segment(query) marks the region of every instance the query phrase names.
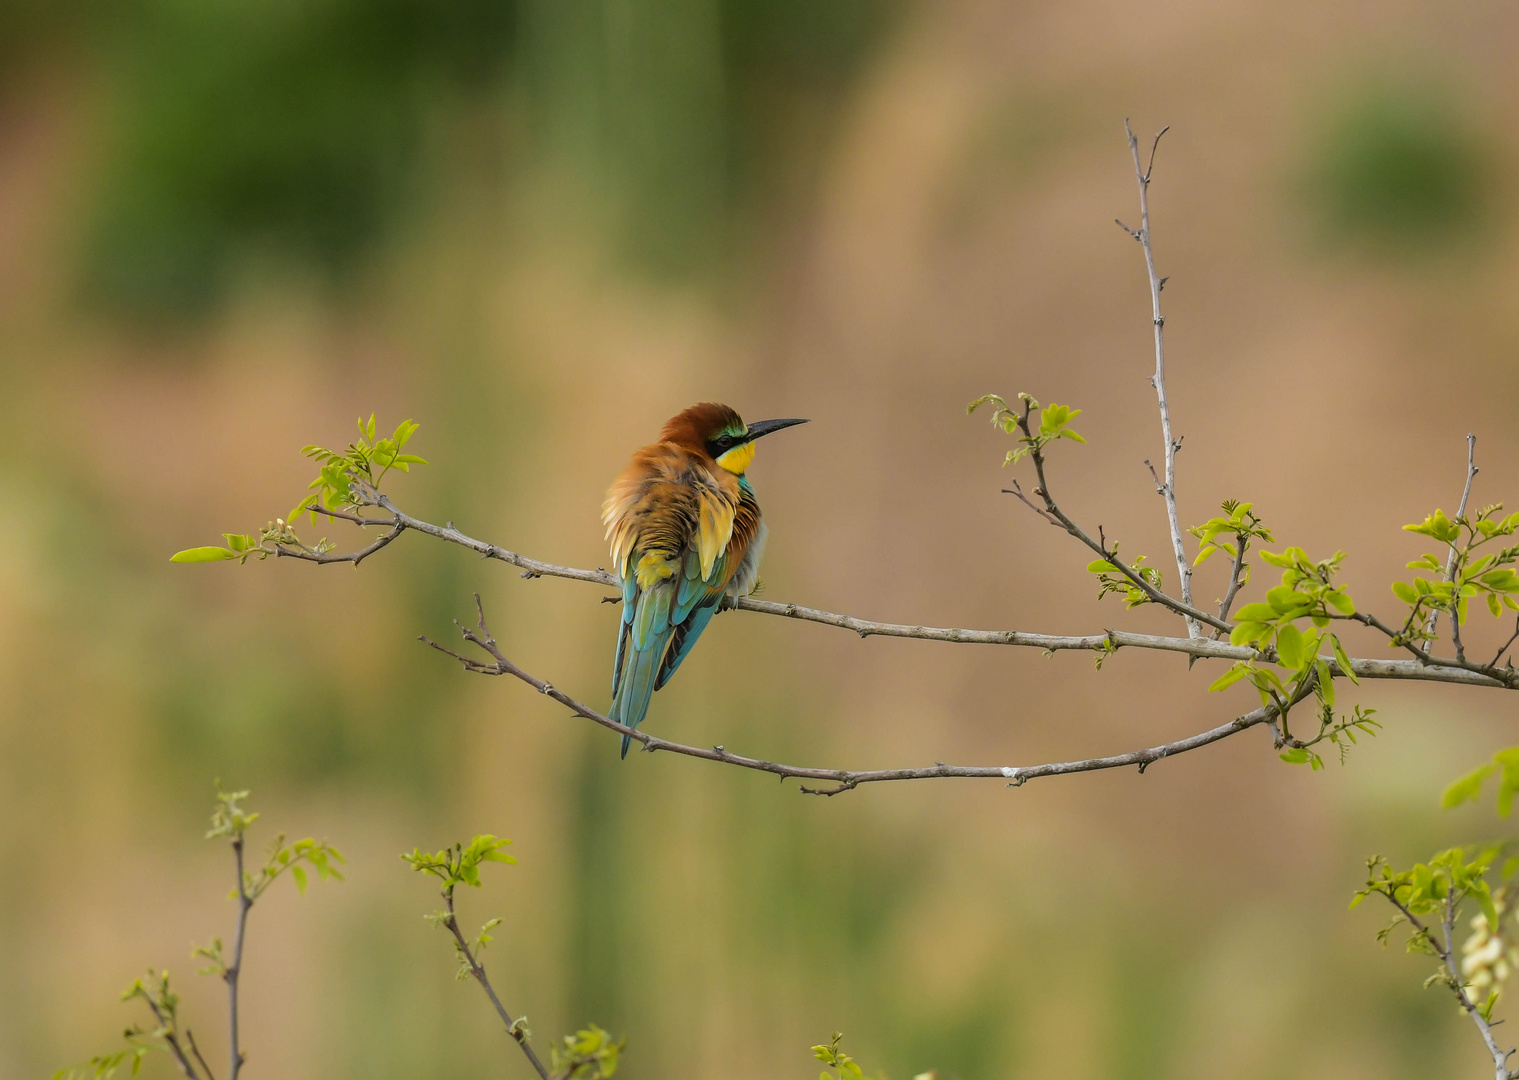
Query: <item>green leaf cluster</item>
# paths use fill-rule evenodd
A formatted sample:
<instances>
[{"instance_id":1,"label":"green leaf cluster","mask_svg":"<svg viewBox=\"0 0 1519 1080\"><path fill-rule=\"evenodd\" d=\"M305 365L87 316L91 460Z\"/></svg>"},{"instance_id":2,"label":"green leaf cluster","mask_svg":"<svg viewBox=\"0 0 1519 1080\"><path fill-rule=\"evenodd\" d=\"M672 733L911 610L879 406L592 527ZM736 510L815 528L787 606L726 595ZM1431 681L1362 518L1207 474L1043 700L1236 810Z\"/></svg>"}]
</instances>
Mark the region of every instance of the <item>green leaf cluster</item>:
<instances>
[{"instance_id":1,"label":"green leaf cluster","mask_svg":"<svg viewBox=\"0 0 1519 1080\"><path fill-rule=\"evenodd\" d=\"M1356 705L1351 713L1337 716L1332 707L1321 704L1319 715L1320 726L1318 734L1306 741L1294 739L1292 744L1279 754L1280 759L1290 764L1308 764L1314 772L1324 768L1323 758L1312 747L1326 741L1337 749L1341 765L1345 763L1351 746L1358 743L1357 732L1374 737L1381 724L1372 717L1377 710Z\"/></svg>"},{"instance_id":2,"label":"green leaf cluster","mask_svg":"<svg viewBox=\"0 0 1519 1080\"><path fill-rule=\"evenodd\" d=\"M243 888L249 899L255 900L284 873L289 872L296 883L299 892L304 894L308 881L307 866L315 871L318 879L344 880L337 866L347 862L340 852L328 842L307 838L286 844L284 834L278 834L272 842L265 862L258 870L244 873ZM218 781L217 802L211 818L211 827L206 834L207 839L226 837L240 843L250 827L259 817L258 813L245 811L241 804L251 794L247 790L228 792L222 790ZM194 954L219 963L220 941L208 947L198 947Z\"/></svg>"},{"instance_id":3,"label":"green leaf cluster","mask_svg":"<svg viewBox=\"0 0 1519 1080\"><path fill-rule=\"evenodd\" d=\"M1503 845L1490 845L1479 849L1452 848L1438 854L1427 863L1418 863L1406 870L1396 872L1380 855L1368 860L1368 881L1353 897L1350 907L1354 908L1370 895L1383 895L1410 916L1436 914L1440 920L1453 920L1463 901L1470 899L1478 904L1491 927L1499 927L1499 916L1487 876L1494 862L1503 852ZM1415 930L1407 944L1408 951L1436 954L1426 932ZM1377 935L1385 944L1391 931L1407 917L1402 915ZM1513 872L1515 859L1504 870L1510 876Z\"/></svg>"},{"instance_id":4,"label":"green leaf cluster","mask_svg":"<svg viewBox=\"0 0 1519 1080\"><path fill-rule=\"evenodd\" d=\"M303 447L302 454L318 462L319 475L307 486L313 493L301 501L286 518L295 522L303 512L310 511L313 524L316 520L316 510L323 507L336 510L357 504L350 487L357 480L376 490L390 469L408 473L411 464L429 464L424 458L401 452L419 426L411 420L402 421L389 438L377 438L375 416L373 412L367 422L361 417L358 422L359 438L343 451L335 451L314 444Z\"/></svg>"},{"instance_id":5,"label":"green leaf cluster","mask_svg":"<svg viewBox=\"0 0 1519 1080\"><path fill-rule=\"evenodd\" d=\"M217 790L217 801L211 817L211 827L205 835L206 840L223 837L241 838L258 817L258 813L244 811L241 804L252 793L248 790L229 792L222 790L219 779L216 784Z\"/></svg>"},{"instance_id":6,"label":"green leaf cluster","mask_svg":"<svg viewBox=\"0 0 1519 1080\"><path fill-rule=\"evenodd\" d=\"M1162 588L1163 574L1159 567L1145 566L1146 556L1141 555L1127 568L1135 577L1130 577L1122 572L1117 562L1105 559L1092 560L1087 567L1088 571L1097 575L1100 587L1098 596L1099 600L1112 593L1121 594L1127 609L1154 602L1150 594L1136 584L1134 578L1138 578L1158 592ZM1115 542L1111 552L1116 559L1119 547Z\"/></svg>"},{"instance_id":7,"label":"green leaf cluster","mask_svg":"<svg viewBox=\"0 0 1519 1080\"><path fill-rule=\"evenodd\" d=\"M1286 681L1270 669L1258 666L1254 660L1238 662L1211 685L1209 691L1220 691L1246 678L1257 690L1263 705L1275 704L1284 723L1291 704L1312 689L1328 721L1320 724L1323 737L1331 730L1346 731L1351 729L1335 727L1332 717L1335 696L1330 659L1320 653L1327 651L1343 674L1354 682L1359 682L1338 635L1325 631L1333 619L1350 617L1355 611L1354 601L1333 579L1344 557L1343 551L1314 563L1300 547L1290 547L1280 554L1261 550L1262 560L1283 570L1282 584L1267 591L1265 602L1248 603L1236 613L1236 623L1230 635L1231 644L1253 646L1291 674ZM1317 756L1294 753L1304 746L1294 746L1282 759L1319 766Z\"/></svg>"},{"instance_id":8,"label":"green leaf cluster","mask_svg":"<svg viewBox=\"0 0 1519 1080\"><path fill-rule=\"evenodd\" d=\"M170 1052L171 1043L179 1039L178 1013L179 995L171 990L169 971L154 972L150 970L146 977L134 980L121 995L120 1000L126 1002L140 999L147 1005L156 1023L151 1030L134 1023L124 1030L123 1035L127 1045L113 1052L92 1057L88 1061L59 1070L53 1074L52 1080L108 1080L125 1065L131 1077L137 1077L147 1055L155 1051Z\"/></svg>"},{"instance_id":9,"label":"green leaf cluster","mask_svg":"<svg viewBox=\"0 0 1519 1080\"><path fill-rule=\"evenodd\" d=\"M345 880L335 864L345 864L346 860L336 848L324 841L306 838L287 845L280 834L273 842L265 864L256 872L247 876L246 888L249 896L256 899L281 875L288 871L295 882L298 892L304 895L308 882L307 866L314 870L318 879Z\"/></svg>"},{"instance_id":10,"label":"green leaf cluster","mask_svg":"<svg viewBox=\"0 0 1519 1080\"><path fill-rule=\"evenodd\" d=\"M834 1071L832 1077L827 1070L820 1073L819 1080L868 1080L857 1062L840 1048L843 1036L843 1032L834 1032L829 1044L815 1045L811 1048L815 1058Z\"/></svg>"},{"instance_id":11,"label":"green leaf cluster","mask_svg":"<svg viewBox=\"0 0 1519 1080\"><path fill-rule=\"evenodd\" d=\"M842 1051L841 1044L843 1036L842 1032L833 1032L830 1043L814 1045L811 1049L815 1058L832 1070L832 1075L826 1070L820 1073L819 1080L871 1080L864 1074L860 1065L848 1054ZM937 1080L938 1073L935 1069L916 1075L912 1080ZM883 1074L879 1080L886 1080Z\"/></svg>"},{"instance_id":12,"label":"green leaf cluster","mask_svg":"<svg viewBox=\"0 0 1519 1080\"><path fill-rule=\"evenodd\" d=\"M1202 525L1192 527L1187 531L1201 541L1199 552L1193 563L1194 567L1200 565L1221 549L1233 558L1241 558L1251 539L1257 538L1271 543L1272 534L1252 511L1253 504L1230 499L1220 504L1225 516L1215 516ZM1249 582L1246 575L1242 584ZM1232 541L1223 537L1233 537Z\"/></svg>"},{"instance_id":13,"label":"green leaf cluster","mask_svg":"<svg viewBox=\"0 0 1519 1080\"><path fill-rule=\"evenodd\" d=\"M374 413L366 420L358 419L359 438L341 452L314 445L303 446L302 453L318 462L319 474L308 486L309 493L285 517L273 520L256 534L223 534L227 546L201 546L180 551L171 556L171 563L193 563L256 559L262 560L279 553L282 547L322 555L335 547L325 537L310 545L301 540L292 527L305 512L314 526L321 510L343 511L362 504L352 489L357 482L377 492L386 474L392 469L408 473L411 465L429 463L423 458L402 451L420 425L408 419L402 422L389 437L378 437Z\"/></svg>"},{"instance_id":14,"label":"green leaf cluster","mask_svg":"<svg viewBox=\"0 0 1519 1080\"><path fill-rule=\"evenodd\" d=\"M185 563L237 560L244 563L252 557L261 561L277 553L281 546L296 548L317 553L324 553L334 546L324 538L311 546L304 545L291 526L283 519L275 519L264 526L257 535L224 533L227 547L205 546L183 550L172 555L170 562Z\"/></svg>"},{"instance_id":15,"label":"green leaf cluster","mask_svg":"<svg viewBox=\"0 0 1519 1080\"><path fill-rule=\"evenodd\" d=\"M563 1037L560 1042L551 1047L551 1067L554 1071L555 1080L606 1080L614 1075L626 1043L626 1037L614 1041L609 1033L595 1024L591 1024L586 1028Z\"/></svg>"},{"instance_id":16,"label":"green leaf cluster","mask_svg":"<svg viewBox=\"0 0 1519 1080\"><path fill-rule=\"evenodd\" d=\"M110 1080L125 1063L129 1068L129 1076L136 1077L141 1070L143 1060L155 1047L147 1045L132 1045L108 1054L94 1056L86 1062L56 1071L51 1080Z\"/></svg>"},{"instance_id":17,"label":"green leaf cluster","mask_svg":"<svg viewBox=\"0 0 1519 1080\"><path fill-rule=\"evenodd\" d=\"M1505 609L1519 612L1519 573L1510 567L1519 559L1519 545L1503 546L1498 551L1479 555L1476 550L1495 540L1513 536L1519 528L1519 511L1499 518L1502 503L1490 505L1473 517L1461 516L1452 519L1439 509L1419 523L1403 526L1404 530L1431 537L1448 547L1447 561L1430 552L1407 564L1408 569L1432 571L1434 577L1415 576L1410 582L1398 581L1390 586L1395 596L1410 607L1409 617L1398 636L1397 643L1430 640L1434 635L1426 625L1429 613L1454 611L1458 624L1465 625L1470 600L1481 596L1493 617L1500 617ZM1446 580L1448 559L1450 580Z\"/></svg>"},{"instance_id":18,"label":"green leaf cluster","mask_svg":"<svg viewBox=\"0 0 1519 1080\"><path fill-rule=\"evenodd\" d=\"M434 853L429 853L416 849L401 856L414 870L440 878L447 892L459 884L480 888L479 867L486 862L518 863L514 857L504 853L501 849L511 844L512 840L488 834L481 834L474 837L468 844L458 843Z\"/></svg>"},{"instance_id":19,"label":"green leaf cluster","mask_svg":"<svg viewBox=\"0 0 1519 1080\"><path fill-rule=\"evenodd\" d=\"M1020 445L1007 453L1003 465L1012 464L1031 452L1039 455L1048 444L1060 439L1068 439L1084 444L1086 439L1068 425L1083 410L1053 403L1043 407L1030 395L1021 392L1017 397L1023 404L1023 412L1019 412L1009 405L1004 398L996 394L986 394L968 404L966 413L971 414L984 405L994 405L990 422L1008 434L1016 436ZM1031 415L1036 412L1040 414L1037 434L1032 427Z\"/></svg>"},{"instance_id":20,"label":"green leaf cluster","mask_svg":"<svg viewBox=\"0 0 1519 1080\"><path fill-rule=\"evenodd\" d=\"M1356 612L1355 604L1343 587L1334 584L1333 578L1345 556L1344 551L1317 562L1309 560L1303 548L1293 546L1278 554L1262 550L1262 560L1283 570L1281 585L1267 591L1265 602L1247 604L1236 612L1236 624L1230 635L1231 644L1252 645L1263 650L1275 645L1281 665L1295 671L1314 654L1304 648L1305 637L1288 634L1284 640L1281 632L1305 617L1319 630L1327 628L1332 619L1348 617Z\"/></svg>"},{"instance_id":21,"label":"green leaf cluster","mask_svg":"<svg viewBox=\"0 0 1519 1080\"><path fill-rule=\"evenodd\" d=\"M513 841L491 834L479 834L467 844L460 842L437 852L429 853L416 849L401 856L414 870L434 876L442 882L441 890L446 908L423 916L435 926L453 933L453 945L460 964L455 977L462 981L471 976L484 977L476 955L494 940L490 931L503 921L497 917L487 921L472 942L466 942L459 931L454 905L454 891L459 884L480 888L480 865L486 862L517 863L516 859L500 850Z\"/></svg>"}]
</instances>

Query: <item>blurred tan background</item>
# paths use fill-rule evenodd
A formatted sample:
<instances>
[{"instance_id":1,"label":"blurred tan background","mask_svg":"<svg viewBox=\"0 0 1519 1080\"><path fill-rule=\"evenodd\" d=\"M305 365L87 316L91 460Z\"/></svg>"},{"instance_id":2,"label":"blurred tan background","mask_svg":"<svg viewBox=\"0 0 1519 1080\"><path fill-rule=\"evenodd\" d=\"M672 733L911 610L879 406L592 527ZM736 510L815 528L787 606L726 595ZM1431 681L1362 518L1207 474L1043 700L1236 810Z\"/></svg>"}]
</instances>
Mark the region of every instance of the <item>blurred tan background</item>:
<instances>
[{"instance_id":1,"label":"blurred tan background","mask_svg":"<svg viewBox=\"0 0 1519 1080\"><path fill-rule=\"evenodd\" d=\"M447 943L420 919L436 898L395 856L486 830L513 837L520 862L463 899L468 920L507 919L486 960L508 1005L528 1015L540 1042L591 1019L628 1037L627 1078L813 1076L807 1047L838 1027L869 1070L963 1078L1447 1077L1489 1070L1475 1034L1423 980L1427 965L1374 943L1382 912L1344 909L1371 852L1406 860L1497 829L1489 811L1439 815L1442 784L1515 737L1512 702L1496 693L1373 684L1342 696L1377 708L1387 732L1320 774L1280 764L1261 731L1152 768L1030 783L924 783L811 800L769 778L663 756L616 759L616 742L519 685L466 676L414 638L448 635L478 589L511 656L572 694L606 705L616 611L585 585L536 580L411 535L358 569L293 564L170 566L171 551L258 526L295 503L311 473L300 445L347 442L356 414L423 424L412 446L435 463L393 484L401 506L535 556L582 566L605 562L598 516L604 486L668 415L701 398L813 423L763 443L752 475L771 525L766 597L906 622L1064 632L1175 627L1156 613L1096 604L1084 553L1000 491L1006 440L963 406L988 390L1077 404L1088 445L1059 447L1053 474L1069 510L1166 569L1163 513L1141 461L1159 454L1143 261L1112 221L1137 215L1122 118L1146 138L1165 123L1152 202L1165 299L1182 518L1200 522L1227 496L1254 500L1281 542L1351 553L1344 572L1362 606L1394 610L1387 584L1424 547L1398 526L1457 502L1468 430L1479 433L1479 503L1519 491L1517 12L1509 3L807 3L803 0L4 2L0 27L0 1079L36 1077L107 1048L134 1014L115 995L148 965L176 972L193 1028L219 1061L221 985L195 978L188 945L231 930L227 852L200 839L216 778L253 791L263 830L327 836L351 858L347 884L276 890L254 912L245 978L248 1078L526 1076L475 989L454 983ZM1206 695L1217 669L1122 653L1094 674L1090 656L856 638L831 629L736 613L718 619L647 721L655 734L803 763L869 767L946 761L1019 764L1132 749L1203 729L1251 706L1248 690ZM1196 583L1200 603L1223 588L1211 563Z\"/></svg>"}]
</instances>

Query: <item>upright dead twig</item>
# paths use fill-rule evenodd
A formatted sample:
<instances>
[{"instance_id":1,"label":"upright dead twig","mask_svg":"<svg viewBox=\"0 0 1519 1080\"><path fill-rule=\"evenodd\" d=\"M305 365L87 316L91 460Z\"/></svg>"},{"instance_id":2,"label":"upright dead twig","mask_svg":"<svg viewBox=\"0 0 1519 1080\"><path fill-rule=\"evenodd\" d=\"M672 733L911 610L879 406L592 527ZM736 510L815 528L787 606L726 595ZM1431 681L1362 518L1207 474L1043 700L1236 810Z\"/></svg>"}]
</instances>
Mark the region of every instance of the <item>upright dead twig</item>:
<instances>
[{"instance_id":1,"label":"upright dead twig","mask_svg":"<svg viewBox=\"0 0 1519 1080\"><path fill-rule=\"evenodd\" d=\"M1175 458L1182 441L1173 436L1165 379L1164 322L1159 296L1167 279L1158 276L1153 253L1147 195L1159 140L1170 129L1166 126L1155 136L1147 165L1141 166L1138 142L1126 118L1125 128L1134 165L1139 192L1141 216L1139 229L1131 229L1121 221L1116 222L1139 242L1144 252L1152 303L1152 317L1156 366L1151 381L1157 394L1165 452L1163 479L1157 478L1157 489L1165 501L1170 535L1181 583L1181 602L1192 608L1191 567L1185 551L1175 497ZM1199 621L1191 615L1184 615L1190 638L1200 637L1202 632Z\"/></svg>"}]
</instances>

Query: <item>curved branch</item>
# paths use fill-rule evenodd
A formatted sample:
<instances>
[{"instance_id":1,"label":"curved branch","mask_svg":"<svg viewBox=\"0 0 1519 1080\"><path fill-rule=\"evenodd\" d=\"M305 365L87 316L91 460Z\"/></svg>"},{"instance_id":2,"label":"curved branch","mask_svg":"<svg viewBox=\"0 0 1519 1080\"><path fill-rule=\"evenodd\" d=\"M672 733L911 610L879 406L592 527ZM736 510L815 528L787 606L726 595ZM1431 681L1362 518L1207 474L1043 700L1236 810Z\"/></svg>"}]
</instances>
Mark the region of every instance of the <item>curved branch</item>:
<instances>
[{"instance_id":1,"label":"curved branch","mask_svg":"<svg viewBox=\"0 0 1519 1080\"><path fill-rule=\"evenodd\" d=\"M1278 710L1275 706L1261 707L1216 727L1184 739L1117 755L1028 766L958 766L938 763L930 767L871 770L851 770L793 766L731 753L720 745L709 748L691 746L655 737L611 719L516 666L500 649L487 627L479 595L474 595L480 622L475 630L457 623L463 637L491 657L489 663L463 655L422 636L419 641L459 661L467 671L489 675L511 675L558 702L575 714L641 743L644 751L664 751L786 777L832 783L832 788L800 788L806 794L832 796L868 783L934 779L1002 779L1012 788L1041 777L1136 766L1141 773L1156 761L1205 746L1276 718Z\"/></svg>"},{"instance_id":2,"label":"curved branch","mask_svg":"<svg viewBox=\"0 0 1519 1080\"><path fill-rule=\"evenodd\" d=\"M361 550L348 553L332 553L278 543L274 546L277 557L294 558L319 564L351 563L356 567L367 557L385 547L400 535L407 527L398 520L391 522L382 522L333 513L333 515L362 525L377 524L392 524L392 529Z\"/></svg>"}]
</instances>

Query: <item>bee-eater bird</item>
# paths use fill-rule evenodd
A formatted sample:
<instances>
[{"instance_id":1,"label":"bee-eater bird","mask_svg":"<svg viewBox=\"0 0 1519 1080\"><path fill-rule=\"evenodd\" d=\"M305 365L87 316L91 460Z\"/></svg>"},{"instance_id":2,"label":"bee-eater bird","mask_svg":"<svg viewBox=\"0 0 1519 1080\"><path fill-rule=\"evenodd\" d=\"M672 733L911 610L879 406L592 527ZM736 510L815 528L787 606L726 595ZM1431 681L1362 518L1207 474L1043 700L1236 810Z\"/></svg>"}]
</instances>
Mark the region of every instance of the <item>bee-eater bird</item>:
<instances>
[{"instance_id":1,"label":"bee-eater bird","mask_svg":"<svg viewBox=\"0 0 1519 1080\"><path fill-rule=\"evenodd\" d=\"M610 718L636 729L645 717L652 693L669 681L725 599L747 595L754 587L768 530L746 472L753 459L755 439L806 420L778 419L746 425L734 409L717 403L701 403L682 411L665 424L658 441L635 452L630 464L610 488L603 511L614 569L622 587L622 612L615 662ZM621 745L624 759L631 740L626 734Z\"/></svg>"}]
</instances>

